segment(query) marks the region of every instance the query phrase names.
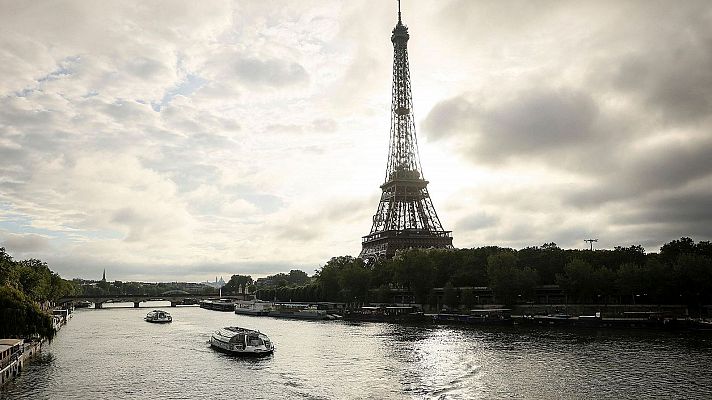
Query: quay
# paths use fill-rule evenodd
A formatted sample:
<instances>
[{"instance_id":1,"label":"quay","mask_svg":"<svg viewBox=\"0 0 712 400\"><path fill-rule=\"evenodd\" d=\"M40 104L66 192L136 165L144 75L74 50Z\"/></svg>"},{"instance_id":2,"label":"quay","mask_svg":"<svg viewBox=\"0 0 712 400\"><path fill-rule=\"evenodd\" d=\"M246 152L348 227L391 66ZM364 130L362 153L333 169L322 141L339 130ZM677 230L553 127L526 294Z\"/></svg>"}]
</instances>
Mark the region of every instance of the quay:
<instances>
[{"instance_id":1,"label":"quay","mask_svg":"<svg viewBox=\"0 0 712 400\"><path fill-rule=\"evenodd\" d=\"M42 340L35 338L26 339L12 338L0 339L0 386L2 386L16 377L21 373L27 363L35 356L40 353L46 340ZM60 330L62 326L66 324L72 316L71 309L54 309L52 312L53 325L56 331Z\"/></svg>"}]
</instances>

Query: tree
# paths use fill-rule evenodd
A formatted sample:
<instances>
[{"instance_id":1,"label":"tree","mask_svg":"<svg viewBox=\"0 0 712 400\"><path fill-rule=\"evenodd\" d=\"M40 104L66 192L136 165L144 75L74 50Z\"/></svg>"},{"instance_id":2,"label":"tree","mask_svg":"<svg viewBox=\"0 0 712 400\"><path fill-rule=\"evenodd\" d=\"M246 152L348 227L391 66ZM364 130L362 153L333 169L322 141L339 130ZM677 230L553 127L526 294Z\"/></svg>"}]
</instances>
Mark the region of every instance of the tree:
<instances>
[{"instance_id":1,"label":"tree","mask_svg":"<svg viewBox=\"0 0 712 400\"><path fill-rule=\"evenodd\" d=\"M443 291L444 291L443 296L443 303L449 307L453 308L457 307L458 303L458 294L457 289L453 286L452 282L448 281L446 285L444 286Z\"/></svg>"},{"instance_id":2,"label":"tree","mask_svg":"<svg viewBox=\"0 0 712 400\"><path fill-rule=\"evenodd\" d=\"M678 257L683 254L695 254L696 247L694 242L691 238L687 237L683 237L678 240L674 240L670 242L663 245L660 250L660 255L663 261L669 264L674 264Z\"/></svg>"},{"instance_id":3,"label":"tree","mask_svg":"<svg viewBox=\"0 0 712 400\"><path fill-rule=\"evenodd\" d=\"M391 303L390 289L387 285L383 284L376 289L375 294L375 301L379 303Z\"/></svg>"},{"instance_id":4,"label":"tree","mask_svg":"<svg viewBox=\"0 0 712 400\"><path fill-rule=\"evenodd\" d=\"M711 258L693 254L684 254L679 256L673 268L674 274L680 293L685 301L690 305L698 305L702 302L712 300L712 260Z\"/></svg>"},{"instance_id":5,"label":"tree","mask_svg":"<svg viewBox=\"0 0 712 400\"><path fill-rule=\"evenodd\" d=\"M287 277L287 281L291 284L296 285L302 285L308 283L310 279L306 272L300 270L292 269L289 273Z\"/></svg>"},{"instance_id":6,"label":"tree","mask_svg":"<svg viewBox=\"0 0 712 400\"><path fill-rule=\"evenodd\" d=\"M475 304L475 298L474 291L469 288L465 288L461 290L461 296L460 303L468 309L471 309Z\"/></svg>"},{"instance_id":7,"label":"tree","mask_svg":"<svg viewBox=\"0 0 712 400\"><path fill-rule=\"evenodd\" d=\"M349 256L332 257L322 268L315 273L315 276L319 285L321 295L320 298L324 300L335 301L342 300L342 288L340 283L341 279L341 271L356 260L353 257Z\"/></svg>"},{"instance_id":8,"label":"tree","mask_svg":"<svg viewBox=\"0 0 712 400\"><path fill-rule=\"evenodd\" d=\"M512 250L505 250L488 258L487 270L489 278L489 283L499 302L506 304L513 304L518 301L532 298L535 292L535 288L538 278L536 271L528 267L517 267L517 258L516 253Z\"/></svg>"},{"instance_id":9,"label":"tree","mask_svg":"<svg viewBox=\"0 0 712 400\"><path fill-rule=\"evenodd\" d=\"M417 303L425 303L429 292L434 286L433 280L434 272L432 261L427 255L424 250L416 249L398 252L393 259L394 265L394 275L396 282L412 291Z\"/></svg>"},{"instance_id":10,"label":"tree","mask_svg":"<svg viewBox=\"0 0 712 400\"><path fill-rule=\"evenodd\" d=\"M51 339L55 333L51 315L41 310L37 303L28 298L24 293L16 288L4 285L0 287L0 321L4 321L0 325L0 337L28 337L37 334L44 338Z\"/></svg>"},{"instance_id":11,"label":"tree","mask_svg":"<svg viewBox=\"0 0 712 400\"><path fill-rule=\"evenodd\" d=\"M241 275L237 274L231 276L230 280L226 283L222 290L226 293L230 293L235 294L240 293L244 293L246 288L253 284L253 280L251 276L247 275Z\"/></svg>"},{"instance_id":12,"label":"tree","mask_svg":"<svg viewBox=\"0 0 712 400\"><path fill-rule=\"evenodd\" d=\"M346 301L353 301L366 302L370 279L370 270L365 267L361 259L355 259L354 261L343 266L339 275L339 285L342 291L341 297Z\"/></svg>"},{"instance_id":13,"label":"tree","mask_svg":"<svg viewBox=\"0 0 712 400\"><path fill-rule=\"evenodd\" d=\"M596 268L589 263L581 259L577 258L566 264L564 268L564 274L557 274L557 281L560 286L567 291L571 299L580 303L597 303L602 300L607 296L613 293L616 276L611 270L605 267Z\"/></svg>"},{"instance_id":14,"label":"tree","mask_svg":"<svg viewBox=\"0 0 712 400\"><path fill-rule=\"evenodd\" d=\"M617 286L621 295L626 295L630 296L631 302L635 303L640 301L639 297L647 293L646 272L641 266L635 264L627 263L622 265L621 265L617 273Z\"/></svg>"}]
</instances>

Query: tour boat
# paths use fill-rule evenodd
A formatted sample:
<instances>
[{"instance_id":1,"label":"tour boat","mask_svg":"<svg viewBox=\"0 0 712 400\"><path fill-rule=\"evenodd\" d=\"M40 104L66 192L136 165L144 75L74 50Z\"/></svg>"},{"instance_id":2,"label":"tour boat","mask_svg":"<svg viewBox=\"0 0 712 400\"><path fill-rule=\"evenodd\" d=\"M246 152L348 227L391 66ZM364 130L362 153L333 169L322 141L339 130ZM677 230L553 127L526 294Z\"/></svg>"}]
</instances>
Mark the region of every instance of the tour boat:
<instances>
[{"instance_id":1,"label":"tour boat","mask_svg":"<svg viewBox=\"0 0 712 400\"><path fill-rule=\"evenodd\" d=\"M172 318L169 313L161 310L153 310L148 313L145 318L146 322L159 323L167 323L172 322Z\"/></svg>"},{"instance_id":2,"label":"tour boat","mask_svg":"<svg viewBox=\"0 0 712 400\"><path fill-rule=\"evenodd\" d=\"M264 356L273 353L274 347L270 339L264 334L258 331L248 329L239 327L227 327L216 330L212 335L210 341L210 345L214 348L220 351L235 355L254 356Z\"/></svg>"}]
</instances>

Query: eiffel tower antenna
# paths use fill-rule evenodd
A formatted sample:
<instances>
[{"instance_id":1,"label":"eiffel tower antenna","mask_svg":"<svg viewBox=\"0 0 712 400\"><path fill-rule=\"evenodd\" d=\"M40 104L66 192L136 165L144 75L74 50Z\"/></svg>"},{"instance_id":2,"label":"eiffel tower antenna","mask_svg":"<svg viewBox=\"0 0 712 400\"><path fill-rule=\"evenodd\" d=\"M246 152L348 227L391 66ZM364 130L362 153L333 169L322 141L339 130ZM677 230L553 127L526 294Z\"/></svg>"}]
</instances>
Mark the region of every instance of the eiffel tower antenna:
<instances>
[{"instance_id":1,"label":"eiffel tower antenna","mask_svg":"<svg viewBox=\"0 0 712 400\"><path fill-rule=\"evenodd\" d=\"M366 259L393 256L397 250L412 248L452 248L451 231L444 230L430 198L427 188L428 182L423 177L418 151L414 120L412 95L407 47L409 37L408 28L402 23L399 0L398 5L398 22L392 32L391 40L394 49L391 117L389 149L385 181L381 186L382 194L370 233L363 237L360 257Z\"/></svg>"}]
</instances>

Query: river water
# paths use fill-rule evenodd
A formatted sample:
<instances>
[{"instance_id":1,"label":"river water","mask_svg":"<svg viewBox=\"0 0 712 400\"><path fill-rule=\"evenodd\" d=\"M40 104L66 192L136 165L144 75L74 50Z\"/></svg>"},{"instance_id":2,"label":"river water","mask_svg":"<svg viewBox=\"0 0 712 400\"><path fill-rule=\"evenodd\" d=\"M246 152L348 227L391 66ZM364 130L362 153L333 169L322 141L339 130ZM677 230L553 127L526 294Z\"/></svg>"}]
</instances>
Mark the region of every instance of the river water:
<instances>
[{"instance_id":1,"label":"river water","mask_svg":"<svg viewBox=\"0 0 712 400\"><path fill-rule=\"evenodd\" d=\"M128 308L80 309L37 358L27 365L21 376L0 390L1 399L337 399L712 399L712 335L642 331L599 331L508 327L481 329L439 326L407 326L378 323L317 322L244 316L189 307L169 308L165 302L143 303L140 309ZM239 326L261 330L277 345L275 355L261 359L240 359L214 351L206 345L212 331L222 326ZM175 320L170 324L150 324L142 320L146 313L159 306L171 312Z\"/></svg>"}]
</instances>

